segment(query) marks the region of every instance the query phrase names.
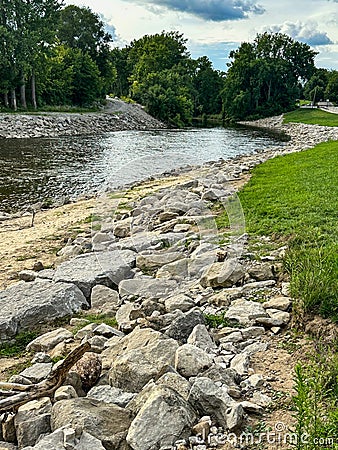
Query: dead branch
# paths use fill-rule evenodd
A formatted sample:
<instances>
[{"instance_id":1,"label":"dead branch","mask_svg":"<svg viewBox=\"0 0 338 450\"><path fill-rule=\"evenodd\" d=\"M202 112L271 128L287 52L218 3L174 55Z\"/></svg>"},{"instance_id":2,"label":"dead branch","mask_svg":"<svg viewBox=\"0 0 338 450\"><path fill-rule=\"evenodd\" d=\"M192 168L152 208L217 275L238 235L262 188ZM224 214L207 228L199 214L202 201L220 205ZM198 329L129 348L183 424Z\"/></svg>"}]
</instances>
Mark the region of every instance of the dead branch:
<instances>
[{"instance_id":1,"label":"dead branch","mask_svg":"<svg viewBox=\"0 0 338 450\"><path fill-rule=\"evenodd\" d=\"M56 389L62 385L66 378L68 373L74 364L82 357L85 352L89 351L91 347L89 342L85 342L76 348L66 357L64 361L53 370L50 373L46 379L36 384L26 385L22 385L15 383L0 383L0 389L9 389L14 393L10 397L0 400L0 413L7 412L28 402L39 398L52 395Z\"/></svg>"}]
</instances>

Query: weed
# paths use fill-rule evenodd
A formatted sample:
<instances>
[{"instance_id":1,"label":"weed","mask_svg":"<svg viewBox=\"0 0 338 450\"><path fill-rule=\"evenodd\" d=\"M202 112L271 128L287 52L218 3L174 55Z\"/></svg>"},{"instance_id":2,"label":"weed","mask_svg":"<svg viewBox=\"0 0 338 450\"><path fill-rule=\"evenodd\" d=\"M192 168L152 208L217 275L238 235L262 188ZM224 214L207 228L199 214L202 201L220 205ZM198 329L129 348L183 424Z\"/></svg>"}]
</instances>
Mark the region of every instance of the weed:
<instances>
[{"instance_id":1,"label":"weed","mask_svg":"<svg viewBox=\"0 0 338 450\"><path fill-rule=\"evenodd\" d=\"M79 318L88 320L89 322L94 323L101 324L103 323L112 327L117 327L117 322L115 317L106 315L107 314L84 314L84 313L79 316Z\"/></svg>"},{"instance_id":2,"label":"weed","mask_svg":"<svg viewBox=\"0 0 338 450\"><path fill-rule=\"evenodd\" d=\"M231 320L228 319L224 317L224 313L220 314L215 314L217 315L211 314L206 314L205 317L206 324L212 328L224 327L241 328L241 326L238 322Z\"/></svg>"},{"instance_id":3,"label":"weed","mask_svg":"<svg viewBox=\"0 0 338 450\"><path fill-rule=\"evenodd\" d=\"M24 332L20 333L15 337L13 341L7 342L0 344L0 357L8 357L19 356L25 352L25 349L28 344L37 337L38 333L30 331L28 332Z\"/></svg>"},{"instance_id":4,"label":"weed","mask_svg":"<svg viewBox=\"0 0 338 450\"><path fill-rule=\"evenodd\" d=\"M299 364L296 366L295 389L297 394L293 397L293 401L297 419L296 432L298 439L297 449L302 450L317 450L319 442L330 444L322 448L336 448L334 441L338 435L338 411L337 407L338 393L338 355L325 349L321 349L314 354L310 363L303 366ZM306 443L304 443L304 436L306 436Z\"/></svg>"}]
</instances>

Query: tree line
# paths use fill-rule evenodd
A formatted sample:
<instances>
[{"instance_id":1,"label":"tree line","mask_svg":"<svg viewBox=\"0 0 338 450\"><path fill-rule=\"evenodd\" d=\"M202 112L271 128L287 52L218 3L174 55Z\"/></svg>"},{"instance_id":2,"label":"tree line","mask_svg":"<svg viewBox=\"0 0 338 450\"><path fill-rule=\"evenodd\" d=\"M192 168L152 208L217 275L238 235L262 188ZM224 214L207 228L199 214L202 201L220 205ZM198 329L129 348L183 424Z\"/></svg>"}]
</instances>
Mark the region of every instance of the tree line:
<instances>
[{"instance_id":1,"label":"tree line","mask_svg":"<svg viewBox=\"0 0 338 450\"><path fill-rule=\"evenodd\" d=\"M161 120L175 126L190 125L193 117L217 115L228 121L266 116L283 112L294 108L296 100L303 97L338 101L338 72L315 68L314 60L316 53L307 44L301 43L281 33L265 33L258 35L252 43L243 42L238 49L230 53L230 61L227 72L215 70L207 56L192 59L187 48L187 41L181 33L173 31L144 36L123 48L113 48L112 39L99 15L87 8L70 5L65 7L61 0L2 0L0 8L0 82L1 104L3 108L21 109L51 106L74 106L91 107L110 95L138 102L145 106L149 113Z\"/></svg>"}]
</instances>

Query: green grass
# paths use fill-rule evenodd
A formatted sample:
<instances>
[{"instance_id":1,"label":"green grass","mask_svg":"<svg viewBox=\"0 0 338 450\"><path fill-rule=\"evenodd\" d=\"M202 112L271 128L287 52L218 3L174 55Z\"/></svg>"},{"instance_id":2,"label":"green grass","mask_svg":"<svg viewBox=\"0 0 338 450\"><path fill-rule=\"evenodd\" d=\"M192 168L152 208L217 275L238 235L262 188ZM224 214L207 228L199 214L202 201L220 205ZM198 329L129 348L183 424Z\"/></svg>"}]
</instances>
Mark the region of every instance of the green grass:
<instances>
[{"instance_id":1,"label":"green grass","mask_svg":"<svg viewBox=\"0 0 338 450\"><path fill-rule=\"evenodd\" d=\"M296 394L293 398L294 408L296 412L297 424L295 429L298 439L297 450L316 450L319 448L327 449L328 448L338 449L338 443L337 441L338 431L338 355L327 349L322 349L318 348L308 364L296 366L295 388ZM321 447L318 442L322 443Z\"/></svg>"},{"instance_id":2,"label":"green grass","mask_svg":"<svg viewBox=\"0 0 338 450\"><path fill-rule=\"evenodd\" d=\"M284 123L288 123L292 122L309 124L314 125L316 124L319 125L335 127L338 126L338 114L331 113L318 109L298 109L284 114Z\"/></svg>"},{"instance_id":3,"label":"green grass","mask_svg":"<svg viewBox=\"0 0 338 450\"><path fill-rule=\"evenodd\" d=\"M215 314L217 315L211 314L207 314L205 315L205 319L206 325L210 326L212 328L224 327L241 328L241 326L237 321L231 320L228 319L224 317L224 313L220 314Z\"/></svg>"},{"instance_id":4,"label":"green grass","mask_svg":"<svg viewBox=\"0 0 338 450\"><path fill-rule=\"evenodd\" d=\"M79 318L88 320L89 322L94 323L101 324L103 323L110 326L114 328L118 325L116 320L115 317L106 315L107 314L80 314Z\"/></svg>"},{"instance_id":5,"label":"green grass","mask_svg":"<svg viewBox=\"0 0 338 450\"><path fill-rule=\"evenodd\" d=\"M38 336L38 333L29 331L30 332L23 332L19 334L15 337L13 341L7 342L0 345L0 357L8 357L19 356L24 353L27 345Z\"/></svg>"},{"instance_id":6,"label":"green grass","mask_svg":"<svg viewBox=\"0 0 338 450\"><path fill-rule=\"evenodd\" d=\"M337 168L338 156L338 142L327 142L306 151L275 158L255 168L251 180L239 194L240 200L245 214L247 230L251 235L266 235L281 243L288 242L290 249L285 260L285 266L291 277L291 293L299 301L295 305L304 313L319 313L338 322L338 172ZM221 216L219 222L223 221Z\"/></svg>"}]
</instances>

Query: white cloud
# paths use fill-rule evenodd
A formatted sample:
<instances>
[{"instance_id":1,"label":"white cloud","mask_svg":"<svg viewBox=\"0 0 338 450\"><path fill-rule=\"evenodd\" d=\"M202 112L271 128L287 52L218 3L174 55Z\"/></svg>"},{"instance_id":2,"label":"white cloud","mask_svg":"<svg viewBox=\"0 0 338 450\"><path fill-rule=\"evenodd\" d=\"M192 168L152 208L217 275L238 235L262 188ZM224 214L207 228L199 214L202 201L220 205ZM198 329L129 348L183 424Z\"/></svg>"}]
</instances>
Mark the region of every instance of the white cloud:
<instances>
[{"instance_id":1,"label":"white cloud","mask_svg":"<svg viewBox=\"0 0 338 450\"><path fill-rule=\"evenodd\" d=\"M327 33L318 29L318 23L313 21L304 23L298 21L294 23L292 22L286 22L281 25L273 25L265 29L268 31L275 32L279 32L287 34L296 40L306 43L312 46L317 46L333 44L333 41L329 37Z\"/></svg>"}]
</instances>

